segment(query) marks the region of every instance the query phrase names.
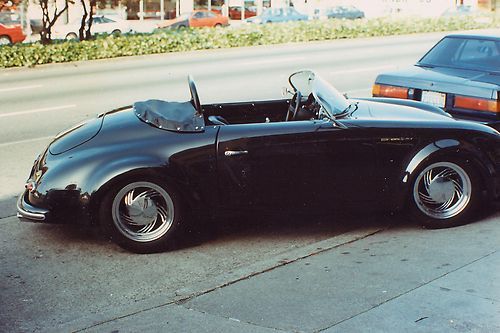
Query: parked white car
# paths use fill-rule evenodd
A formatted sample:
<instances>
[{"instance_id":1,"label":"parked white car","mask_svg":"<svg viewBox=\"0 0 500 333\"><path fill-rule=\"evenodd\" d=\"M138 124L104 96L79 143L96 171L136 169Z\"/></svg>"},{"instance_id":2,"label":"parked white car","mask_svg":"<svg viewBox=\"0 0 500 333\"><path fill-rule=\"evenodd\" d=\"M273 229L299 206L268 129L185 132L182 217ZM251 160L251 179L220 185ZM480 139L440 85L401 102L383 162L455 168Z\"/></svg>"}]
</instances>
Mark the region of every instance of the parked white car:
<instances>
[{"instance_id":1,"label":"parked white car","mask_svg":"<svg viewBox=\"0 0 500 333\"><path fill-rule=\"evenodd\" d=\"M130 25L126 20L121 20L114 17L113 18L103 15L98 15L93 17L91 29L92 35L99 34L118 34L134 32ZM61 25L54 26L52 33L52 39L65 39L69 40L78 39L80 26L79 22L71 24Z\"/></svg>"}]
</instances>

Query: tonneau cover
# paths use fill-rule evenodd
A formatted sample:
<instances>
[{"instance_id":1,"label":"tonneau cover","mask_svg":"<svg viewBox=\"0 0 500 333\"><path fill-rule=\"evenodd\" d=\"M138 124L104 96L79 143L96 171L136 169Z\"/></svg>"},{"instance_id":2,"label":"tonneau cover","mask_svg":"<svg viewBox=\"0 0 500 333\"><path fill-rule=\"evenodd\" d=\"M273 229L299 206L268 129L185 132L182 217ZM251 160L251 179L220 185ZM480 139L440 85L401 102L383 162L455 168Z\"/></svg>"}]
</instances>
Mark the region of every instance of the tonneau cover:
<instances>
[{"instance_id":1,"label":"tonneau cover","mask_svg":"<svg viewBox=\"0 0 500 333\"><path fill-rule=\"evenodd\" d=\"M134 111L139 119L158 128L178 132L203 132L205 125L203 115L197 112L191 102L170 102L159 100L148 100L146 101L134 103Z\"/></svg>"}]
</instances>

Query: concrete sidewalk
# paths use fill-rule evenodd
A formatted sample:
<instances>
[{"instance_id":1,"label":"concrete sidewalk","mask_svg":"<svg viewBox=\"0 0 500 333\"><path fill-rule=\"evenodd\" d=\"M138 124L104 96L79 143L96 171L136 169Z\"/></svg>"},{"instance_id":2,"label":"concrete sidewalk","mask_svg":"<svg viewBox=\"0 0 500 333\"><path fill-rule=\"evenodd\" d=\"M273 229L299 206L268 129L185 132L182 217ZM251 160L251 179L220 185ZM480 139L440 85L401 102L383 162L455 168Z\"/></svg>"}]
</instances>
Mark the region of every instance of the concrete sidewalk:
<instances>
[{"instance_id":1,"label":"concrete sidewalk","mask_svg":"<svg viewBox=\"0 0 500 333\"><path fill-rule=\"evenodd\" d=\"M483 220L457 228L438 230L424 230L414 225L400 226L369 234L364 237L305 257L264 272L182 301L160 305L133 314L120 316L92 327L87 327L86 331L107 332L167 331L174 332L403 332L500 332L500 213Z\"/></svg>"}]
</instances>

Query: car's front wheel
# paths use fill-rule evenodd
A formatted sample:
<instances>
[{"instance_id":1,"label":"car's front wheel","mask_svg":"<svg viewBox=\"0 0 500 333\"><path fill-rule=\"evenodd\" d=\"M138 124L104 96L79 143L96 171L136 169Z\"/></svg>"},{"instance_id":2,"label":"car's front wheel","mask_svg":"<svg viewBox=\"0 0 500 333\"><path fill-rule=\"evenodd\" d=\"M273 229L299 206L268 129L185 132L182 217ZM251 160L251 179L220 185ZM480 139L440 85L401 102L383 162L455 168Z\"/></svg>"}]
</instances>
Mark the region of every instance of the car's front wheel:
<instances>
[{"instance_id":1,"label":"car's front wheel","mask_svg":"<svg viewBox=\"0 0 500 333\"><path fill-rule=\"evenodd\" d=\"M175 189L158 180L142 180L136 181L122 182L107 193L100 207L99 213L101 222L112 240L124 248L137 253L149 253L162 251L172 248L182 220L182 210L180 197Z\"/></svg>"},{"instance_id":2,"label":"car's front wheel","mask_svg":"<svg viewBox=\"0 0 500 333\"><path fill-rule=\"evenodd\" d=\"M424 225L430 228L441 228L457 226L468 222L471 218L477 207L480 202L482 187L477 173L472 166L467 163L459 161L437 161L427 165L420 169L412 184L411 205L411 209L412 215Z\"/></svg>"}]
</instances>

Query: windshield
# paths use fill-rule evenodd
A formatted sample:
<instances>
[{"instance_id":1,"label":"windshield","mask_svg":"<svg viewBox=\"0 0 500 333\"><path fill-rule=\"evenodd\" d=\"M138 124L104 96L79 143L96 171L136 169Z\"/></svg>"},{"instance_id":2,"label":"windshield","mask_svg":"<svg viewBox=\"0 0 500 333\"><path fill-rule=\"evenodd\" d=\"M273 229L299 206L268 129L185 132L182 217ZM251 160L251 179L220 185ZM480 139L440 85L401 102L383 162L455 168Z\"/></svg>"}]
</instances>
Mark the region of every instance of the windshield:
<instances>
[{"instance_id":1,"label":"windshield","mask_svg":"<svg viewBox=\"0 0 500 333\"><path fill-rule=\"evenodd\" d=\"M312 71L301 71L290 75L289 82L295 91L299 91L304 96L308 96L312 94L315 99L326 112L332 117L334 117L345 112L349 108L350 104L348 100L332 86L332 85Z\"/></svg>"},{"instance_id":2,"label":"windshield","mask_svg":"<svg viewBox=\"0 0 500 333\"><path fill-rule=\"evenodd\" d=\"M500 73L500 40L488 39L477 39L469 37L455 37L446 37L433 47L416 65L430 67L446 67L475 70Z\"/></svg>"}]
</instances>

